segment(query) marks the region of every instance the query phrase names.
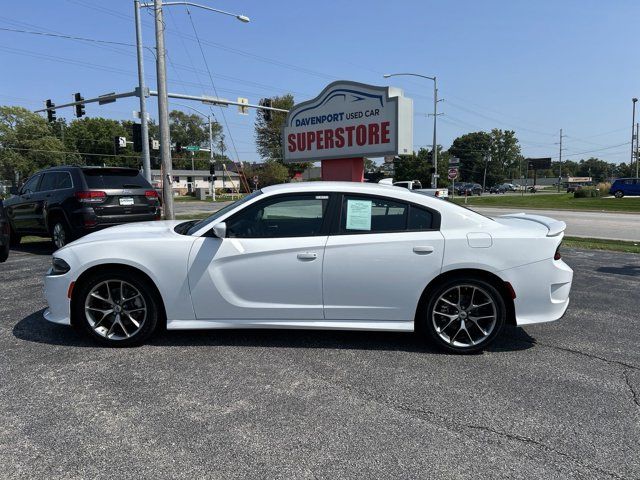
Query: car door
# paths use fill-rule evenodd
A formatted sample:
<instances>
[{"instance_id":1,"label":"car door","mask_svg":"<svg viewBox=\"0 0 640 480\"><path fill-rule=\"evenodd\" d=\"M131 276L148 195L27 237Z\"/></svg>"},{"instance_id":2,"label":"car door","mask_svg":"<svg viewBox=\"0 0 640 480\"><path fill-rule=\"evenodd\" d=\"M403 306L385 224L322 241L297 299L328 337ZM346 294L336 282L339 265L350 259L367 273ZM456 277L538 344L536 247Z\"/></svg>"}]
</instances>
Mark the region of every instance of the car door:
<instances>
[{"instance_id":1,"label":"car door","mask_svg":"<svg viewBox=\"0 0 640 480\"><path fill-rule=\"evenodd\" d=\"M322 294L322 266L328 226L327 221L330 195L313 193L270 197L250 205L226 220L227 234L226 238L202 237L196 241L192 250L188 274L195 314L198 319L227 320L319 320L323 318Z\"/></svg>"},{"instance_id":2,"label":"car door","mask_svg":"<svg viewBox=\"0 0 640 480\"><path fill-rule=\"evenodd\" d=\"M36 174L27 180L27 181L22 187L15 203L12 203L9 214L12 219L13 226L17 232L32 232L37 229L36 202L36 195L42 175Z\"/></svg>"},{"instance_id":3,"label":"car door","mask_svg":"<svg viewBox=\"0 0 640 480\"><path fill-rule=\"evenodd\" d=\"M329 237L325 250L323 274L324 312L326 320L409 321L414 319L417 305L424 288L441 270L444 248L444 239L439 230L440 217L438 212L420 206L383 197L344 195L341 201L339 226L336 232Z\"/></svg>"}]
</instances>

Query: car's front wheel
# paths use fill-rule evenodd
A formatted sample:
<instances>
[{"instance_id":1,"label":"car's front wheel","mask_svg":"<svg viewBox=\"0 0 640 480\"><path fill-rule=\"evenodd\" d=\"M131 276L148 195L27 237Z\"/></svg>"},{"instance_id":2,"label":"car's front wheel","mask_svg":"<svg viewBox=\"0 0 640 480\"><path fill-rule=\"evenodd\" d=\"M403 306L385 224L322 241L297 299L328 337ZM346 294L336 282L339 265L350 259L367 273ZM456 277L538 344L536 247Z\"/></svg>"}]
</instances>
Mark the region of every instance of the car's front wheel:
<instances>
[{"instance_id":1,"label":"car's front wheel","mask_svg":"<svg viewBox=\"0 0 640 480\"><path fill-rule=\"evenodd\" d=\"M616 199L617 198L622 198L624 196L624 192L620 190L619 190L617 191L616 191L614 195Z\"/></svg>"},{"instance_id":2,"label":"car's front wheel","mask_svg":"<svg viewBox=\"0 0 640 480\"><path fill-rule=\"evenodd\" d=\"M487 281L480 279L466 279L461 277L448 280L431 292L425 308L421 309L418 320L420 330L428 336L436 345L445 350L457 353L470 353L480 351L493 342L504 326L506 314L506 308L503 298L496 288Z\"/></svg>"},{"instance_id":3,"label":"car's front wheel","mask_svg":"<svg viewBox=\"0 0 640 480\"><path fill-rule=\"evenodd\" d=\"M74 312L74 325L100 343L107 346L124 347L140 345L154 332L158 321L159 301L155 292L144 277L136 273L111 271L106 271L94 275L75 287L73 307Z\"/></svg>"}]
</instances>

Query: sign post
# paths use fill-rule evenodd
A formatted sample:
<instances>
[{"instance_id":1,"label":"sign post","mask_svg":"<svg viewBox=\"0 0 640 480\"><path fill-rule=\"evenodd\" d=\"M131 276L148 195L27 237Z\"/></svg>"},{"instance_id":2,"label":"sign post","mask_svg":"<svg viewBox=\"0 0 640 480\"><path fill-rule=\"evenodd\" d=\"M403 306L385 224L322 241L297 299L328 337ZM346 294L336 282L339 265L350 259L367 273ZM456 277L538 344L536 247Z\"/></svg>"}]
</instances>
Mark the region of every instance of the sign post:
<instances>
[{"instance_id":1,"label":"sign post","mask_svg":"<svg viewBox=\"0 0 640 480\"><path fill-rule=\"evenodd\" d=\"M364 158L410 154L413 150L413 104L411 99L404 97L401 89L367 85L349 81L338 81L330 84L316 98L296 105L288 112L283 133L283 158L286 163L321 161L322 180L364 181Z\"/></svg>"}]
</instances>

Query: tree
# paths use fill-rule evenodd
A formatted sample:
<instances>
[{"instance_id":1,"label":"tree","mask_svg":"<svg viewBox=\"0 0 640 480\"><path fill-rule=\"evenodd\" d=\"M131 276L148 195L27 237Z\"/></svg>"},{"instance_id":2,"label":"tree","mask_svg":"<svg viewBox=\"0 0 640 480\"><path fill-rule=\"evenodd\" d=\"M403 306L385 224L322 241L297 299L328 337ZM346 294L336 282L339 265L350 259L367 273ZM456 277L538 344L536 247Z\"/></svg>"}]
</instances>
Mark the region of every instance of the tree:
<instances>
[{"instance_id":1,"label":"tree","mask_svg":"<svg viewBox=\"0 0 640 480\"><path fill-rule=\"evenodd\" d=\"M289 182L290 178L289 172L286 166L279 162L272 160L260 165L245 165L244 171L250 183L253 185L251 180L254 176L258 176L259 187L261 187Z\"/></svg>"},{"instance_id":2,"label":"tree","mask_svg":"<svg viewBox=\"0 0 640 480\"><path fill-rule=\"evenodd\" d=\"M176 144L181 144L183 148L187 146L197 146L209 148L209 128L208 121L204 119L198 114L190 114L177 110L172 110L169 114L171 141ZM208 169L209 158L209 154L205 152L191 152L184 150L181 152L174 152L172 155L174 168L191 169L192 156L194 161L194 167L200 169ZM214 145L222 141L222 128L220 124L216 122L212 122L212 132Z\"/></svg>"},{"instance_id":3,"label":"tree","mask_svg":"<svg viewBox=\"0 0 640 480\"><path fill-rule=\"evenodd\" d=\"M503 181L508 178L514 178L515 174L519 171L523 159L518 140L515 135L515 132L511 130L492 129L491 134L490 160L487 165L486 186L494 185Z\"/></svg>"},{"instance_id":4,"label":"tree","mask_svg":"<svg viewBox=\"0 0 640 480\"><path fill-rule=\"evenodd\" d=\"M450 155L460 158L460 168L459 181L482 183L485 165L485 159L489 151L492 135L482 131L469 133L456 138L452 144L448 151Z\"/></svg>"},{"instance_id":5,"label":"tree","mask_svg":"<svg viewBox=\"0 0 640 480\"><path fill-rule=\"evenodd\" d=\"M264 160L275 160L283 163L282 152L283 147L282 138L282 133L287 113L270 111L271 121L265 120L265 110L259 110L256 116L255 125L255 139L258 153ZM278 108L289 110L294 106L294 98L292 94L287 94L280 97L273 97L271 100L271 107Z\"/></svg>"},{"instance_id":6,"label":"tree","mask_svg":"<svg viewBox=\"0 0 640 480\"><path fill-rule=\"evenodd\" d=\"M51 166L67 163L73 163L76 158L74 154L66 154L64 145L56 136L54 130L55 126L50 125L44 118L22 107L0 106L0 177L15 184L18 179L23 179L38 170Z\"/></svg>"},{"instance_id":7,"label":"tree","mask_svg":"<svg viewBox=\"0 0 640 480\"><path fill-rule=\"evenodd\" d=\"M60 137L64 136L64 142L68 149L79 152L80 163L87 165L102 165L140 167L140 162L136 154L129 145L122 150L120 155L116 155L115 138L121 136L131 139L131 130L126 128L120 121L98 117L86 117L81 119L75 119L60 132Z\"/></svg>"}]
</instances>

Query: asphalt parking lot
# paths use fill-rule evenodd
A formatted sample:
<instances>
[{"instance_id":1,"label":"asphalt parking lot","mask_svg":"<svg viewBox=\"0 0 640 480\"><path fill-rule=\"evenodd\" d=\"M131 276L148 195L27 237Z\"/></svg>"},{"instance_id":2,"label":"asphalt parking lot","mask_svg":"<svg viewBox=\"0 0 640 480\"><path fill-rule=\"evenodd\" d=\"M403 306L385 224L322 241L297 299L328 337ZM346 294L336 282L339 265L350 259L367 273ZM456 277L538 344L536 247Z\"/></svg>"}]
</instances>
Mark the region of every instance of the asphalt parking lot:
<instances>
[{"instance_id":1,"label":"asphalt parking lot","mask_svg":"<svg viewBox=\"0 0 640 480\"><path fill-rule=\"evenodd\" d=\"M552 324L509 329L490 351L472 357L438 353L410 334L296 331L222 331L161 333L145 346L127 350L99 348L77 336L72 329L46 323L41 317L44 306L41 275L49 265L51 250L46 243L24 246L0 268L0 478L289 478L640 478L640 255L564 249L564 258L576 270L571 304L565 318Z\"/></svg>"}]
</instances>

